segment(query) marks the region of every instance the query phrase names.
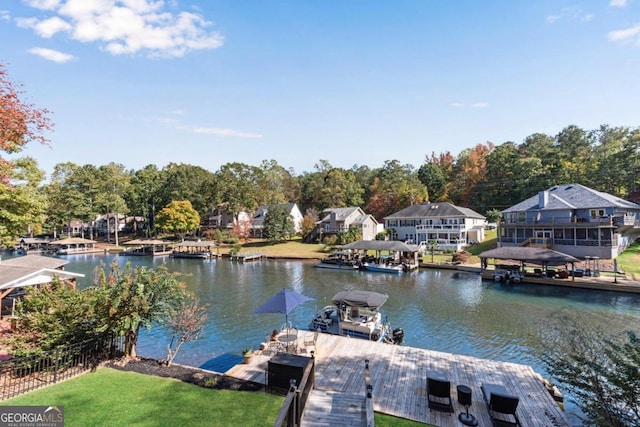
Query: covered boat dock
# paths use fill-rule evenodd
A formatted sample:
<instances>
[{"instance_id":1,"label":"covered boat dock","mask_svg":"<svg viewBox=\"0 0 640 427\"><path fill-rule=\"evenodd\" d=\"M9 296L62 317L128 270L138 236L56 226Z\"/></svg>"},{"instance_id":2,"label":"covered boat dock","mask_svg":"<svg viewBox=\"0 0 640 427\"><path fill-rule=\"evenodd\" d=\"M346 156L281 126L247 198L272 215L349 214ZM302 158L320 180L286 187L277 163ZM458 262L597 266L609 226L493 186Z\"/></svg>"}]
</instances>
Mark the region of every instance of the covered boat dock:
<instances>
[{"instance_id":1,"label":"covered boat dock","mask_svg":"<svg viewBox=\"0 0 640 427\"><path fill-rule=\"evenodd\" d=\"M96 248L95 245L97 242L93 240L81 238L70 237L65 239L57 240L49 243L49 245L56 247L56 253L63 255L75 254L84 253L101 252L101 250Z\"/></svg>"},{"instance_id":2,"label":"covered boat dock","mask_svg":"<svg viewBox=\"0 0 640 427\"><path fill-rule=\"evenodd\" d=\"M580 261L579 259L567 254L550 249L533 247L502 247L482 252L479 256L484 277L489 265L488 259L494 259L492 278L504 277L508 278L510 274L519 277L523 277L527 275L526 264L533 264L541 267L533 269L533 275L552 278L554 277L566 279L570 277L575 280L576 274L575 263ZM495 260L517 261L520 264L497 264ZM564 270L557 271L556 269L548 268L553 266L564 266ZM571 264L571 270L567 269L569 264ZM581 273L578 277L582 277Z\"/></svg>"},{"instance_id":3,"label":"covered boat dock","mask_svg":"<svg viewBox=\"0 0 640 427\"><path fill-rule=\"evenodd\" d=\"M408 270L418 269L419 265L419 249L417 245L406 244L400 241L372 240L372 241L361 240L341 246L341 249L353 251L354 257L359 258L370 256L378 260L383 259L389 259L392 263L404 265ZM371 255L369 251L373 251L376 255ZM362 254L357 251L363 251Z\"/></svg>"},{"instance_id":4,"label":"covered boat dock","mask_svg":"<svg viewBox=\"0 0 640 427\"><path fill-rule=\"evenodd\" d=\"M155 239L136 239L128 242L122 243L129 248L122 252L122 255L162 256L171 254L171 242L167 242L163 240Z\"/></svg>"}]
</instances>

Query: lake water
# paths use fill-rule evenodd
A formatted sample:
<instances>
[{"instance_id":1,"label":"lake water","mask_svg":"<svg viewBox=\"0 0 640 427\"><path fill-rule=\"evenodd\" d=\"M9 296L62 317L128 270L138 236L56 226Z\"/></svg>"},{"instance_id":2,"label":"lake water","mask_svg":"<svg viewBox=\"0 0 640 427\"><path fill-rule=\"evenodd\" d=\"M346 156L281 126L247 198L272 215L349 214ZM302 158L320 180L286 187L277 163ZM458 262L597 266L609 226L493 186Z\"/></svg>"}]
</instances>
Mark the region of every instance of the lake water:
<instances>
[{"instance_id":1,"label":"lake water","mask_svg":"<svg viewBox=\"0 0 640 427\"><path fill-rule=\"evenodd\" d=\"M296 261L263 261L239 263L226 259L208 260L92 255L67 256L67 271L83 273L87 276L78 281L80 288L92 285L94 267L114 261L152 267L164 265L171 271L181 272L185 283L209 308L208 323L202 336L198 341L186 343L175 362L196 366L227 353L240 354L243 348L257 348L271 330L284 324L284 316L277 314L252 314L253 310L283 288L289 288L315 299L299 306L289 314L289 322L304 330L318 308L331 304L331 297L339 291L347 289L369 290L389 294L389 299L382 309L393 328L400 327L405 330L404 345L530 365L546 377L546 369L537 356L544 350L538 334L547 327L549 318L559 312L588 314L589 321L608 325L612 333L640 325L640 295L522 284L506 285L482 280L478 274L441 270L422 270L400 275L380 273L339 271L314 268L314 262ZM170 337L161 326L141 334L137 352L144 356L164 358ZM569 405L569 412L576 410Z\"/></svg>"}]
</instances>

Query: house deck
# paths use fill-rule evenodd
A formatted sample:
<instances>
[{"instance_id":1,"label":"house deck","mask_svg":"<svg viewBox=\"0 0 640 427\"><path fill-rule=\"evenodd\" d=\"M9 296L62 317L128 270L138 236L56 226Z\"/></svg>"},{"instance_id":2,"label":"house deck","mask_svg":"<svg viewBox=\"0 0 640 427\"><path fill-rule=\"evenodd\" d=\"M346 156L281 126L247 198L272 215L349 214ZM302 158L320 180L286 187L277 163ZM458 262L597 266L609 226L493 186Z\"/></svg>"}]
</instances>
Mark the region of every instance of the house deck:
<instances>
[{"instance_id":1,"label":"house deck","mask_svg":"<svg viewBox=\"0 0 640 427\"><path fill-rule=\"evenodd\" d=\"M468 411L477 417L480 426L491 425L488 411L483 400L480 387L482 383L501 383L512 393L520 397L518 415L524 427L569 426L566 417L546 389L540 376L529 366L402 346L391 345L324 334L320 334L316 345L315 388L328 393L341 393L346 396L361 395L364 403L365 391L365 358L370 361L371 381L373 385L373 401L375 411L424 423L429 423L444 427L460 425L457 415L465 410L457 401L455 386L463 383L472 389L472 405ZM452 395L455 413L450 414L429 410L427 405L426 382L427 373L445 373L452 384ZM265 384L268 356L259 355L253 357L250 364L237 365L227 371L226 375ZM341 409L330 404L340 399L325 399L327 420L335 419ZM300 335L313 333L308 331L300 331ZM314 402L314 408L323 403Z\"/></svg>"}]
</instances>

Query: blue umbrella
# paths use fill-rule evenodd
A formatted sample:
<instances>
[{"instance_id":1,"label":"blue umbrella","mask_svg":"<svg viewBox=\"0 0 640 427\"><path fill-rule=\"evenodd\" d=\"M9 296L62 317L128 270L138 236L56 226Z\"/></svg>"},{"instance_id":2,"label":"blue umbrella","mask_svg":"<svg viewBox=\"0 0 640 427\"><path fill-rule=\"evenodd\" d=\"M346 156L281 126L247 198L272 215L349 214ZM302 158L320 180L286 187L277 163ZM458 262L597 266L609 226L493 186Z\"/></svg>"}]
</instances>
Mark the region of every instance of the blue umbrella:
<instances>
[{"instance_id":1,"label":"blue umbrella","mask_svg":"<svg viewBox=\"0 0 640 427\"><path fill-rule=\"evenodd\" d=\"M253 314L268 313L278 313L285 314L285 326L288 326L288 315L295 307L304 302L314 300L314 298L308 297L295 291L287 289L283 289L276 294L254 311Z\"/></svg>"}]
</instances>

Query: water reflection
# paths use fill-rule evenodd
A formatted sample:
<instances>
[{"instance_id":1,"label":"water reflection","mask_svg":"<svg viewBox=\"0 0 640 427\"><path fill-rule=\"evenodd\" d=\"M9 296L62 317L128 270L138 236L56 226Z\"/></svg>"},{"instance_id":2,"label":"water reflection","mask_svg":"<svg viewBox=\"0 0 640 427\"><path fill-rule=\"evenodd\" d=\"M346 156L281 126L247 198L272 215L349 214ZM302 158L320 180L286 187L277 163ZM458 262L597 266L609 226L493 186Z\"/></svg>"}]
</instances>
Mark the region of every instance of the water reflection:
<instances>
[{"instance_id":1,"label":"water reflection","mask_svg":"<svg viewBox=\"0 0 640 427\"><path fill-rule=\"evenodd\" d=\"M80 287L91 285L95 266L112 262L151 266L166 265L169 270L184 273L183 280L209 309L208 323L199 341L186 344L177 357L176 362L198 366L208 360L225 353L240 353L243 348L257 348L268 332L282 324L282 316L277 314L251 314L253 310L285 286L315 299L296 308L289 316L289 320L298 328L305 328L317 309L330 304L333 294L346 289L360 289L388 293L390 298L383 308L393 327L401 327L405 330L404 345L531 365L537 372L547 375L537 356L545 349L538 336L548 326L548 320L559 311L586 314L590 322L607 324L612 334L640 325L640 295L521 284L508 285L481 280L477 274L451 271L424 270L401 275L316 269L313 262L293 261L265 261L238 263L227 260L201 260L141 257L119 257L99 255L75 255L69 257L68 271L85 273L87 277L79 282ZM141 334L138 353L152 357L164 357L170 337L161 326Z\"/></svg>"}]
</instances>

